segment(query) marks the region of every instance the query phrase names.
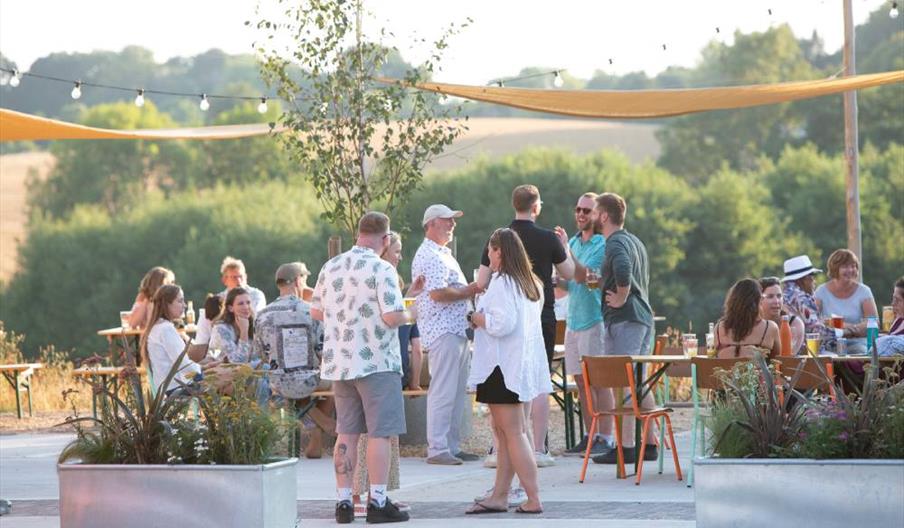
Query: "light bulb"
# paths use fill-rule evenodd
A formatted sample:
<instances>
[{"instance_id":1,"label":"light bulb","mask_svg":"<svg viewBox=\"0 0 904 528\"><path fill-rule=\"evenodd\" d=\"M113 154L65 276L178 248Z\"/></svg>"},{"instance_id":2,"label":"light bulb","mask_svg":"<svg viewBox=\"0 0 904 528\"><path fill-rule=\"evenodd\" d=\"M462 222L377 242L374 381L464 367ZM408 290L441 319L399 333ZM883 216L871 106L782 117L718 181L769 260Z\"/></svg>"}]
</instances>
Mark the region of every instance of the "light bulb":
<instances>
[{"instance_id":1,"label":"light bulb","mask_svg":"<svg viewBox=\"0 0 904 528\"><path fill-rule=\"evenodd\" d=\"M210 104L206 94L202 94L201 96L201 100L199 106L200 110L202 111L206 111L210 108Z\"/></svg>"},{"instance_id":2,"label":"light bulb","mask_svg":"<svg viewBox=\"0 0 904 528\"><path fill-rule=\"evenodd\" d=\"M20 82L19 74L18 70L14 70L8 82L11 87L15 87L19 86Z\"/></svg>"},{"instance_id":3,"label":"light bulb","mask_svg":"<svg viewBox=\"0 0 904 528\"><path fill-rule=\"evenodd\" d=\"M897 2L892 2L892 7L889 13L890 18L895 19L897 19L899 15L899 11L897 6Z\"/></svg>"},{"instance_id":4,"label":"light bulb","mask_svg":"<svg viewBox=\"0 0 904 528\"><path fill-rule=\"evenodd\" d=\"M261 98L261 101L257 108L258 113L263 114L267 112L268 108L267 103L267 99L265 98Z\"/></svg>"},{"instance_id":5,"label":"light bulb","mask_svg":"<svg viewBox=\"0 0 904 528\"><path fill-rule=\"evenodd\" d=\"M555 71L554 74L553 84L555 88L560 88L563 86L564 82L562 77L558 71Z\"/></svg>"},{"instance_id":6,"label":"light bulb","mask_svg":"<svg viewBox=\"0 0 904 528\"><path fill-rule=\"evenodd\" d=\"M134 101L134 104L138 107L143 107L143 106L145 102L144 94L144 90L139 88L138 93Z\"/></svg>"},{"instance_id":7,"label":"light bulb","mask_svg":"<svg viewBox=\"0 0 904 528\"><path fill-rule=\"evenodd\" d=\"M78 80L75 84L75 85L70 94L72 99L77 100L82 96L80 86L81 84Z\"/></svg>"},{"instance_id":8,"label":"light bulb","mask_svg":"<svg viewBox=\"0 0 904 528\"><path fill-rule=\"evenodd\" d=\"M504 81L501 80L497 82L498 86L498 87L503 88L505 87Z\"/></svg>"}]
</instances>

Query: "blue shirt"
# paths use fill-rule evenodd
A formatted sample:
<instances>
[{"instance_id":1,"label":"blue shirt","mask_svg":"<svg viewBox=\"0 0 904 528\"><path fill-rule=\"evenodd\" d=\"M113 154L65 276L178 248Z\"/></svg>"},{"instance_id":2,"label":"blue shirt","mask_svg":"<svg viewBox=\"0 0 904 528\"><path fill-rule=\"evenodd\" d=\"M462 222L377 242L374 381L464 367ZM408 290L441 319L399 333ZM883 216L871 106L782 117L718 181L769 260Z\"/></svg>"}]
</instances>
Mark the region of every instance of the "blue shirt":
<instances>
[{"instance_id":1,"label":"blue shirt","mask_svg":"<svg viewBox=\"0 0 904 528\"><path fill-rule=\"evenodd\" d=\"M567 328L571 330L585 330L602 321L602 288L592 289L571 279L567 283L569 295L568 300L568 311L566 321ZM569 240L569 247L574 258L589 270L595 270L599 275L605 253L605 238L601 235L595 234L585 242L579 232Z\"/></svg>"}]
</instances>

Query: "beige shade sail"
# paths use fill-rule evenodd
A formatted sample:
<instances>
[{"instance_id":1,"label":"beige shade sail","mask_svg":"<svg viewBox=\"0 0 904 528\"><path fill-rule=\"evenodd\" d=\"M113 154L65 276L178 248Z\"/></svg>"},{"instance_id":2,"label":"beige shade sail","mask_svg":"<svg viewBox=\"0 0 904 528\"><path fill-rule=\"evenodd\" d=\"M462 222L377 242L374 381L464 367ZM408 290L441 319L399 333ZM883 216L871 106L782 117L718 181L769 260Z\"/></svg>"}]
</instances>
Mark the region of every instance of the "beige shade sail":
<instances>
[{"instance_id":1,"label":"beige shade sail","mask_svg":"<svg viewBox=\"0 0 904 528\"><path fill-rule=\"evenodd\" d=\"M166 129L114 130L90 127L31 115L6 109L0 109L0 142L30 140L35 141L65 139L134 139L167 140L185 139L210 140L231 139L266 135L271 132L270 124L252 124ZM282 131L280 127L275 131Z\"/></svg>"},{"instance_id":2,"label":"beige shade sail","mask_svg":"<svg viewBox=\"0 0 904 528\"><path fill-rule=\"evenodd\" d=\"M613 91L581 90L553 90L459 85L427 82L414 85L420 89L472 100L503 105L527 110L579 117L625 119L667 117L716 110L736 109L794 101L901 82L904 81L904 70L819 80L743 86L690 89ZM387 83L402 83L394 79L380 79Z\"/></svg>"}]
</instances>

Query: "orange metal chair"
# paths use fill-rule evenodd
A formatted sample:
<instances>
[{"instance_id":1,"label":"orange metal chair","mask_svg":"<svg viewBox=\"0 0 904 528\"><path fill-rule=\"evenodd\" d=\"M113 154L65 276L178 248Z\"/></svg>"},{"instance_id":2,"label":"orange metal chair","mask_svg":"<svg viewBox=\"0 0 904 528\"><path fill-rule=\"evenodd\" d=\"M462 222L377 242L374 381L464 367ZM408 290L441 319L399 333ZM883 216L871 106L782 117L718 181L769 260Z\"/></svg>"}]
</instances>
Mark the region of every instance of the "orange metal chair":
<instances>
[{"instance_id":1,"label":"orange metal chair","mask_svg":"<svg viewBox=\"0 0 904 528\"><path fill-rule=\"evenodd\" d=\"M811 390L815 389L828 391L833 401L836 399L834 370L831 358L793 357L779 357L780 371L783 377L795 382L793 388L797 390Z\"/></svg>"},{"instance_id":2,"label":"orange metal chair","mask_svg":"<svg viewBox=\"0 0 904 528\"><path fill-rule=\"evenodd\" d=\"M632 362L629 356L614 356L592 357L586 356L581 359L586 393L592 394L591 388L621 389L628 386L631 398L631 408L596 409L593 400L587 403L592 416L592 421L588 434L591 439L596 433L599 419L606 416L613 416L616 426L617 471L619 478L626 478L621 432L623 418L633 418L642 421L641 447L637 456L639 462L635 484L639 485L642 475L647 433L651 422L664 417L678 480L682 480L682 475L670 419L668 415L673 410L663 407L644 409L640 408L636 392L636 386ZM589 441L585 453L579 482L584 483L592 445Z\"/></svg>"}]
</instances>

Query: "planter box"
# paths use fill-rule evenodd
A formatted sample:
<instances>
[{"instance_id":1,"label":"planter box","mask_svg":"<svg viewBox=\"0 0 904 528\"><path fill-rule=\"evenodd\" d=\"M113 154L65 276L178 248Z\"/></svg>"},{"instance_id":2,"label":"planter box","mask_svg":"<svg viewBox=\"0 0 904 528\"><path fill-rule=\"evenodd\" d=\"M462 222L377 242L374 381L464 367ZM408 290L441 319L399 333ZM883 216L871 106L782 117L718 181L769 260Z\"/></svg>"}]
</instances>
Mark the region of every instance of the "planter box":
<instances>
[{"instance_id":1,"label":"planter box","mask_svg":"<svg viewBox=\"0 0 904 528\"><path fill-rule=\"evenodd\" d=\"M904 526L904 460L729 459L698 458L693 461L697 528L794 527L812 526L822 528L861 526Z\"/></svg>"},{"instance_id":2,"label":"planter box","mask_svg":"<svg viewBox=\"0 0 904 528\"><path fill-rule=\"evenodd\" d=\"M261 465L96 465L58 464L60 528L82 528L106 526L151 527L200 527L289 528L296 527L297 505L296 458Z\"/></svg>"}]
</instances>

